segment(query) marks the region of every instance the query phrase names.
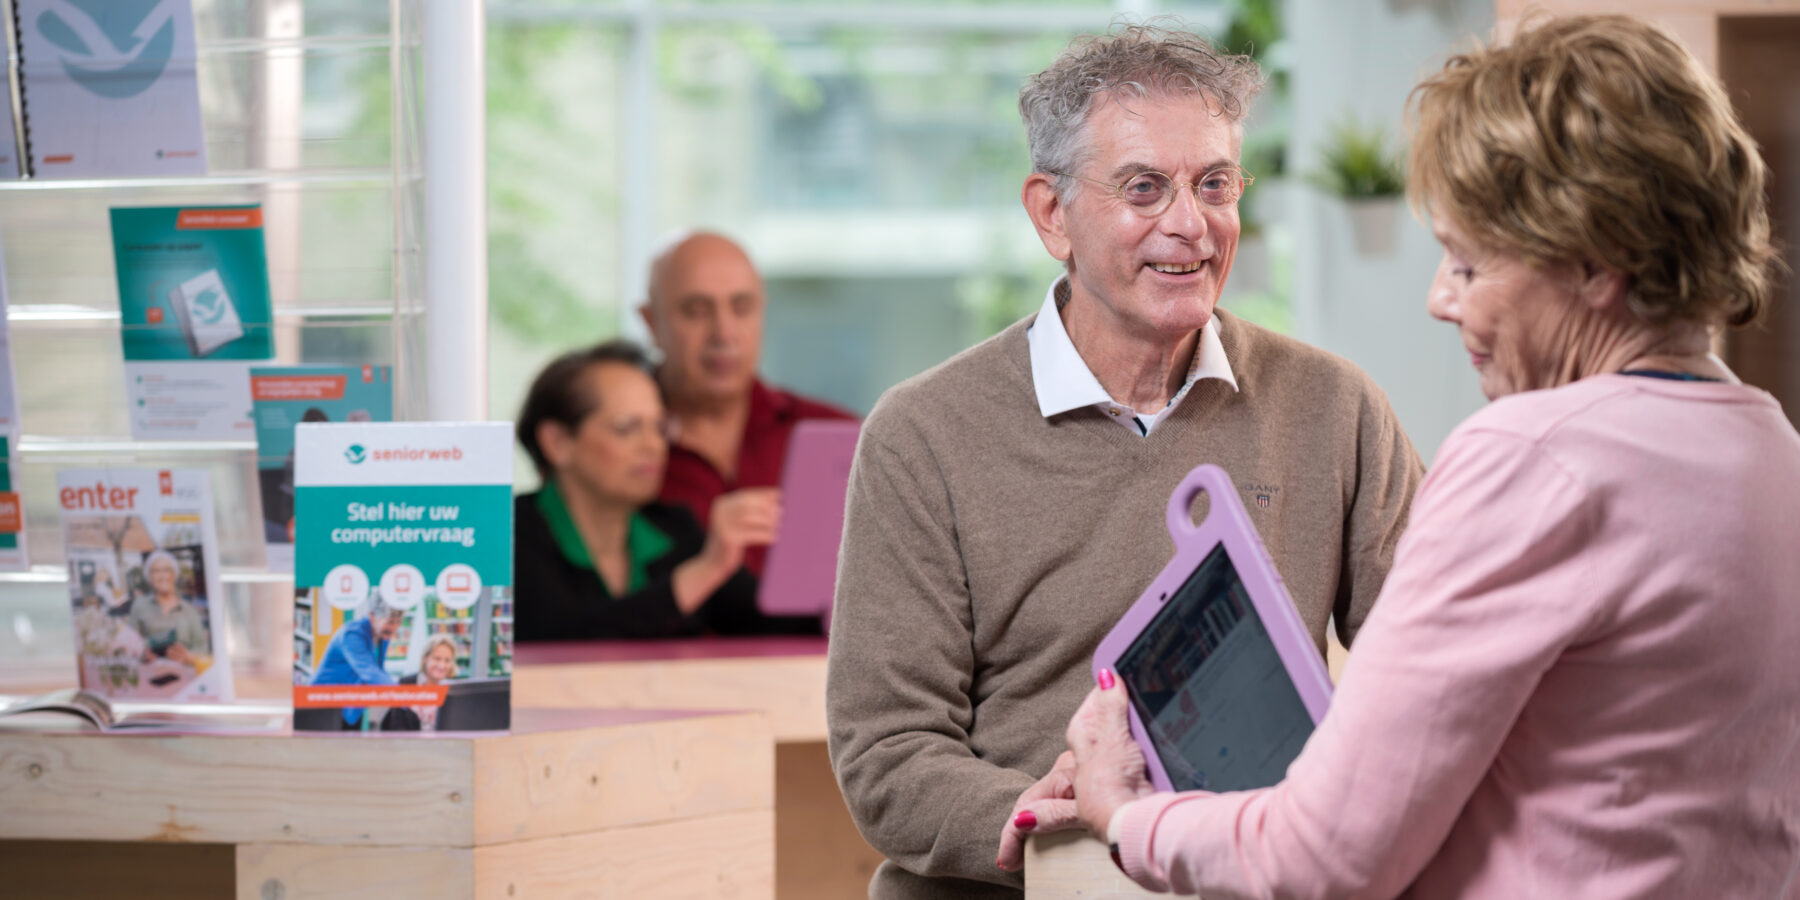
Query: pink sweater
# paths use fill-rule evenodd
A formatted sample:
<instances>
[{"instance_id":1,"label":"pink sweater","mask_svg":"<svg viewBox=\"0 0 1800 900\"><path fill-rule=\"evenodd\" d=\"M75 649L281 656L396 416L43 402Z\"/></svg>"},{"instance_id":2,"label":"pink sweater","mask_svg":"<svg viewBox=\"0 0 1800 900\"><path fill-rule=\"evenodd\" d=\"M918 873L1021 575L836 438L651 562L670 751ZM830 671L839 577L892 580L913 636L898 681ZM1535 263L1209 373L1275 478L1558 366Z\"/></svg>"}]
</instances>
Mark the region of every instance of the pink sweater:
<instances>
[{"instance_id":1,"label":"pink sweater","mask_svg":"<svg viewBox=\"0 0 1800 900\"><path fill-rule=\"evenodd\" d=\"M1132 876L1147 886L1208 897L1800 898L1800 438L1770 396L1752 388L1610 375L1499 400L1470 418L1448 439L1419 491L1391 573L1350 657L1329 713L1279 787L1231 794L1164 794L1132 803L1119 816L1121 855Z\"/></svg>"}]
</instances>

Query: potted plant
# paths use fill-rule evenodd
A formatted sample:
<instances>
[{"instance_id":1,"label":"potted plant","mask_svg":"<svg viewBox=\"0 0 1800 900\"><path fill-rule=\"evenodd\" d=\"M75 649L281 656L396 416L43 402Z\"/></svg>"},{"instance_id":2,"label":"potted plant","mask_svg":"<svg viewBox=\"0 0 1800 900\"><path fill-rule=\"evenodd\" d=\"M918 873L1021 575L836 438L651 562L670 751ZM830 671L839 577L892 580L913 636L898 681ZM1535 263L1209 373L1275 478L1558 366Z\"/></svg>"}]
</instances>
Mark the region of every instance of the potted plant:
<instances>
[{"instance_id":1,"label":"potted plant","mask_svg":"<svg viewBox=\"0 0 1800 900\"><path fill-rule=\"evenodd\" d=\"M1354 242L1358 253L1365 255L1386 255L1393 250L1399 199L1405 188L1404 170L1397 153L1389 151L1385 134L1378 126L1365 128L1351 118L1334 127L1331 140L1320 148L1323 160L1323 167L1311 174L1308 180L1321 189L1344 200L1349 208Z\"/></svg>"}]
</instances>

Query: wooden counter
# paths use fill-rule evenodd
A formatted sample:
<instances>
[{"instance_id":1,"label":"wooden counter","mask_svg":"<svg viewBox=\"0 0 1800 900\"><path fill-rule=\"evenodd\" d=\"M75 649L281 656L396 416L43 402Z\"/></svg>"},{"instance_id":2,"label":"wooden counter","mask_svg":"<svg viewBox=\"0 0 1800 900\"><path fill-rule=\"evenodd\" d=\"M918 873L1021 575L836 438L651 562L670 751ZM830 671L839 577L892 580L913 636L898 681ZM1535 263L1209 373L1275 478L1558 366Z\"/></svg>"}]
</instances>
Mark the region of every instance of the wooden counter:
<instances>
[{"instance_id":1,"label":"wooden counter","mask_svg":"<svg viewBox=\"0 0 1800 900\"><path fill-rule=\"evenodd\" d=\"M1115 866L1105 845L1080 831L1032 836L1027 843L1025 869L1025 900L1128 900L1159 896L1140 887Z\"/></svg>"},{"instance_id":2,"label":"wooden counter","mask_svg":"<svg viewBox=\"0 0 1800 900\"><path fill-rule=\"evenodd\" d=\"M767 715L777 743L825 742L825 638L741 638L709 637L680 640L561 642L516 645L514 658L513 695L517 704L544 707L648 709L755 709Z\"/></svg>"},{"instance_id":3,"label":"wooden counter","mask_svg":"<svg viewBox=\"0 0 1800 900\"><path fill-rule=\"evenodd\" d=\"M882 857L861 839L844 805L826 751L825 694L825 638L710 638L660 641L563 642L516 645L512 692L516 704L542 707L755 710L766 714L776 741L775 768L776 894L783 900L830 900L866 896L868 883Z\"/></svg>"},{"instance_id":4,"label":"wooden counter","mask_svg":"<svg viewBox=\"0 0 1800 900\"><path fill-rule=\"evenodd\" d=\"M244 900L296 900L311 897L541 898L567 896L583 888L618 897L773 897L773 756L767 721L759 713L615 712L515 709L512 733L169 735L0 732L0 864L9 898L88 896L235 896Z\"/></svg>"}]
</instances>

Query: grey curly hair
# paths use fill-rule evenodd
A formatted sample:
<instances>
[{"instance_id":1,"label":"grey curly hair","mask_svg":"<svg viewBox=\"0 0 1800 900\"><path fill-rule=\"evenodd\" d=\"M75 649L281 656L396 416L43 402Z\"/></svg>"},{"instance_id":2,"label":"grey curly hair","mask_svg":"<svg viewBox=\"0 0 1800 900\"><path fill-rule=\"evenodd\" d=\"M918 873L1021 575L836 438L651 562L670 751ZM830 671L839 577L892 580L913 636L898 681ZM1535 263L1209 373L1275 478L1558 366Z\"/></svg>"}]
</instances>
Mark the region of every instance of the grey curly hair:
<instances>
[{"instance_id":1,"label":"grey curly hair","mask_svg":"<svg viewBox=\"0 0 1800 900\"><path fill-rule=\"evenodd\" d=\"M369 619L374 620L402 618L405 614L406 609L395 604L378 589L373 592L373 597L369 607Z\"/></svg>"},{"instance_id":2,"label":"grey curly hair","mask_svg":"<svg viewBox=\"0 0 1800 900\"><path fill-rule=\"evenodd\" d=\"M1222 52L1203 38L1184 30L1157 24L1125 25L1106 35L1086 35L1076 38L1048 68L1028 78L1020 93L1019 109L1026 128L1032 171L1057 175L1054 184L1059 197L1075 182L1067 174L1084 163L1089 148L1084 126L1096 95L1111 92L1115 98L1202 94L1217 106L1221 115L1234 124L1241 123L1265 81L1259 67L1250 57Z\"/></svg>"}]
</instances>

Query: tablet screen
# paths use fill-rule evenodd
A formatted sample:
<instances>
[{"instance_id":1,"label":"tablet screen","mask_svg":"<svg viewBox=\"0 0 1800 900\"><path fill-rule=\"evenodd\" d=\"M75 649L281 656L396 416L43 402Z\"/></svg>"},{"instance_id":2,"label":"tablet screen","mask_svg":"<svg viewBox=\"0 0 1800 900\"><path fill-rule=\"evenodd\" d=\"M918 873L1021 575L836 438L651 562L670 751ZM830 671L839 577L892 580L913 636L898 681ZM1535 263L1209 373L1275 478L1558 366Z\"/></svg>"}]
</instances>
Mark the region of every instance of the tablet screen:
<instances>
[{"instance_id":1,"label":"tablet screen","mask_svg":"<svg viewBox=\"0 0 1800 900\"><path fill-rule=\"evenodd\" d=\"M1279 782L1315 727L1223 545L1219 546L1203 561L1117 661L1116 670L1130 689L1130 696L1175 790L1231 791L1270 786Z\"/></svg>"}]
</instances>

